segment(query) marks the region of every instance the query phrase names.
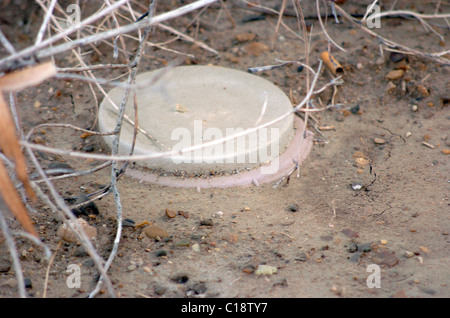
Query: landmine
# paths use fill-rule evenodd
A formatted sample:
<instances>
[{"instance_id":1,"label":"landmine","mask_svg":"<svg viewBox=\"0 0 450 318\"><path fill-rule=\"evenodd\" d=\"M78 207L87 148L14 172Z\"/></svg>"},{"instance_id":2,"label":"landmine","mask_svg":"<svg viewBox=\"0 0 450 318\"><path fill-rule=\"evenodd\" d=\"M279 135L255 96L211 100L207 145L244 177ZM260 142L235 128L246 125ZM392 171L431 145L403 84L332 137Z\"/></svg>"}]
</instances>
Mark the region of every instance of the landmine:
<instances>
[{"instance_id":1,"label":"landmine","mask_svg":"<svg viewBox=\"0 0 450 318\"><path fill-rule=\"evenodd\" d=\"M138 126L136 140L133 154L138 155L162 153L169 153L166 156L137 161L125 171L130 176L152 183L173 187L217 188L237 186L257 185L278 180L286 176L308 156L312 146L312 133L306 130L306 138L303 138L303 122L301 118L292 113L292 104L283 91L271 82L259 76L238 70L215 66L181 66L142 73L136 77L136 100L131 92L125 111L126 117L123 122L120 135L119 154L130 155L135 129L133 121L137 118ZM98 120L100 132L111 132L117 124L118 110L125 90L122 86L112 89L100 105ZM105 135L105 142L111 147L114 136ZM138 113L136 118L134 110L135 99ZM225 142L217 142L225 137ZM194 151L182 151L190 148ZM208 146L201 145L209 142Z\"/></svg>"}]
</instances>

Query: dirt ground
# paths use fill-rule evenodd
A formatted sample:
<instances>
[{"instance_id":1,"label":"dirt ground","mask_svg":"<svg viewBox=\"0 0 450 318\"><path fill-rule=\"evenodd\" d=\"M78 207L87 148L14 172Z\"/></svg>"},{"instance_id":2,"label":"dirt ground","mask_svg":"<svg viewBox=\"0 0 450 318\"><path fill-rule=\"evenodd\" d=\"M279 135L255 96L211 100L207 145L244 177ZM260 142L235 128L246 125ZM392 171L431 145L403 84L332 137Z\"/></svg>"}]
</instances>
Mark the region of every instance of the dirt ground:
<instances>
[{"instance_id":1,"label":"dirt ground","mask_svg":"<svg viewBox=\"0 0 450 318\"><path fill-rule=\"evenodd\" d=\"M330 17L327 22L328 35L347 51L340 51L333 47L331 52L344 68L343 82L335 92L330 87L315 97L316 105L326 106L331 101L344 104L344 109L331 109L316 113L308 129L314 133L315 142L310 155L301 166L299 179L294 173L288 182L239 188L197 190L165 187L144 183L125 175L118 183L124 216L137 224L148 222L166 230L171 237L159 240L151 239L143 233L143 227L124 227L117 255L108 272L118 297L194 298L257 297L400 297L425 298L450 296L449 130L450 114L448 106L450 87L449 68L427 59L407 54L400 62L393 62L388 51L381 57L377 40L342 18L337 25ZM278 16L236 6L233 1L226 1L235 26L218 4L202 12L199 28L194 24L186 29L198 11L166 23L217 50L219 56L186 41L178 40L165 45L174 52L155 47L148 47L140 71L161 68L169 61L182 57L184 64L217 65L238 69L275 64L275 59L305 61L303 41L282 25L274 38ZM44 123L68 123L89 129L96 115L96 102L87 84L79 81L50 80L37 87L18 93L22 128L26 132L36 125ZM95 288L98 272L90 257L79 245L64 243L58 250L49 272L47 297L86 297ZM446 35L444 44L434 33L427 33L416 19L385 18L376 32L389 39L423 52L440 52L448 49L448 29L435 27L438 32ZM0 12L1 29L18 49L32 44L42 17L36 5L23 6L24 1L13 1ZM93 136L82 138L81 133L68 128L41 128L32 136L32 140L52 147L107 154L108 150L101 138ZM27 290L29 297L42 297L48 262L44 258L43 250L25 238L17 237L16 243L24 274L33 284ZM106 259L111 251L116 231L116 209L113 196L109 194L95 203L100 214L83 217L99 231L94 243L100 255ZM54 181L56 189L67 199L98 190L109 183L110 167L88 175ZM298 103L306 92L306 73L292 65L258 74L276 84ZM54 235L62 221L43 201L33 205L32 217L43 241L55 252L59 239ZM0 243L0 297L17 297L15 277L6 244ZM310 65L317 70L319 56L329 45L316 18L307 18L312 26ZM85 170L100 164L96 161L36 153L44 169L62 161L77 170ZM110 46L98 43L97 48L102 55L85 47L88 63L114 63ZM433 2L398 1L396 8L431 13L436 9ZM71 273L66 270L70 264L80 265L82 286L70 289L66 283ZM363 14L370 1L348 2L342 6L347 12ZM175 37L169 32L156 27L149 41L161 44ZM76 60L69 54L55 56L58 67L74 66ZM159 12L168 11L186 1L160 1ZM283 21L291 30L298 31L298 19L293 16L284 16ZM110 79L123 73L119 69L95 73ZM398 79L388 80L386 75L397 68L405 72ZM330 72L324 71L319 79L318 88L331 79ZM277 271L259 275L259 265L272 266ZM304 5L305 17L315 17L314 6ZM237 35L252 33L255 38L239 42ZM450 13L450 5L442 0L440 13ZM380 285L373 287L371 283L378 267ZM249 51L249 43L263 43L255 45L261 52ZM166 217L166 209L177 211L174 218ZM264 1L266 6L275 8L276 1ZM10 228L19 229L18 223L10 219ZM391 1L383 1L383 10L390 7ZM109 297L107 289L97 297ZM331 130L317 129L329 125ZM30 163L30 176L35 172ZM100 102L103 96L95 91Z\"/></svg>"}]
</instances>

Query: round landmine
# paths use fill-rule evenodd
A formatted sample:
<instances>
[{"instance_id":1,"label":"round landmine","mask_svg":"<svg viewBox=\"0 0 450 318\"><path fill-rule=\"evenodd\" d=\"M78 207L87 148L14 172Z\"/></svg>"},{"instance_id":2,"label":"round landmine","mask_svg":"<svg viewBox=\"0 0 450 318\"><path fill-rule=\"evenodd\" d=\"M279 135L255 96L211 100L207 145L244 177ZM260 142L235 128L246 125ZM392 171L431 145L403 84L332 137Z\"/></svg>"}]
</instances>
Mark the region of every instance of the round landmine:
<instances>
[{"instance_id":1,"label":"round landmine","mask_svg":"<svg viewBox=\"0 0 450 318\"><path fill-rule=\"evenodd\" d=\"M288 98L276 85L258 76L241 71L215 66L182 66L169 69L164 69L143 73L136 77L136 99L131 93L126 108L120 136L119 153L126 155L130 153L135 131L133 120L138 119L138 129L133 153L139 155L161 153L171 153L167 156L137 161L135 166L127 169L127 174L149 182L176 187L225 187L264 183L281 177L292 171L296 164L304 160L311 149L311 138L303 139L303 121L291 113L292 106ZM98 121L100 131L104 133L114 130L117 122L118 110L125 89L117 86L109 93L100 106ZM104 139L108 145L112 146L113 136L105 135ZM137 117L134 112L135 100L138 111ZM190 148L195 150L183 151Z\"/></svg>"}]
</instances>

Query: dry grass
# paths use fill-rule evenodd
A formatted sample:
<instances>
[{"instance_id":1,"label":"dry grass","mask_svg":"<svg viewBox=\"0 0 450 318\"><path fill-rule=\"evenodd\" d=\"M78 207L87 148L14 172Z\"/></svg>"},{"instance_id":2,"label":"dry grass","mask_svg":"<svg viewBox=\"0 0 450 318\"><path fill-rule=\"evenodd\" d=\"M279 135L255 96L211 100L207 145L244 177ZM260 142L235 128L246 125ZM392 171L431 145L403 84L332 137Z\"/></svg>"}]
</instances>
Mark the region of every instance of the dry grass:
<instances>
[{"instance_id":1,"label":"dry grass","mask_svg":"<svg viewBox=\"0 0 450 318\"><path fill-rule=\"evenodd\" d=\"M282 1L280 11L246 1L199 0L166 12L158 12L158 3L153 0L148 8L135 0L111 0L97 1L98 8L95 13L79 22L69 13L54 0L36 0L42 9L41 23L34 44L17 52L14 44L0 31L0 41L9 54L0 60L0 117L0 191L7 205L26 232L34 237L38 236L27 212L27 198L39 200L53 210L61 214L66 221L75 219L70 206L65 202L52 181L57 179L79 177L110 167L112 179L106 189L86 203L112 194L116 204L117 232L112 251L107 261L101 258L81 228L73 228L85 248L94 260L101 274L101 278L96 289L89 295L94 298L104 285L113 298L115 293L107 274L108 269L114 259L120 241L122 226L122 207L117 184L129 161L143 160L172 155L171 150L153 154L118 156L119 132L124 120L134 124L136 133L151 135L139 127L137 118L128 118L124 112L127 101L134 96L134 80L146 48L152 46L184 57L190 54L169 49L166 43L152 43L148 37L153 27L172 33L173 41L182 40L195 44L202 49L217 55L221 54L216 49L164 23L194 11L195 16L190 25L195 25L201 18L201 14L211 6L223 11L234 26L235 22L228 8L230 4L278 16L274 37L282 26L304 43L304 59L300 61L282 61L276 65L252 68L253 72L267 71L293 63L303 65L307 68L306 96L288 113L268 123L258 125L233 136L184 149L186 152L220 143L271 125L295 112L301 114L307 123L310 113L337 106L329 105L322 109L310 109L311 102L317 94L327 87L342 84L339 77L335 77L323 87L317 88L317 82L322 73L322 61L316 71L310 65L310 39L300 1L293 0L294 12L285 12L287 0ZM89 86L95 104L98 108L99 100L96 89L107 99L106 87L119 86L126 88L120 104L116 106L118 113L116 128L108 134L116 136L110 155L105 155L71 151L35 144L29 141L34 131L44 126L71 129L87 134L102 135L95 129L96 119L89 130L69 124L46 124L33 127L26 136L21 129L19 117L21 102L15 93L29 86L38 84L51 77L62 80L67 79L81 80ZM380 43L381 51L395 51L413 55L449 66L448 51L434 53L420 52L381 36L367 26L367 13L361 21L353 17L334 2L316 0L317 11L333 9L341 18L348 20ZM57 177L48 177L34 154L36 150L78 158L89 158L105 161L100 166L80 172L67 173ZM448 25L449 14L437 14L440 1L436 1L436 13L422 14L410 11L396 11L394 7L378 15L379 19L394 15L414 17L424 28L443 40L442 35L426 21L439 19ZM12 257L18 283L20 296L26 297L20 265L14 243L14 233L9 229L5 214L0 213L1 228ZM83 54L88 50L96 51L98 42L107 44L122 63L86 64ZM100 78L94 71L108 69L121 70L124 80L115 78ZM328 35L326 22L318 14L321 30L313 30L322 34L329 40L329 46L345 51ZM62 54L71 54L75 61L72 66L59 67L53 59ZM24 154L28 156L28 162L40 175L40 180L28 181L26 161ZM282 21L287 14L297 17L299 32L292 30ZM130 48L130 39L137 45L137 50ZM166 68L177 65L176 60ZM136 22L147 11L147 16ZM41 64L35 61L48 61Z\"/></svg>"}]
</instances>

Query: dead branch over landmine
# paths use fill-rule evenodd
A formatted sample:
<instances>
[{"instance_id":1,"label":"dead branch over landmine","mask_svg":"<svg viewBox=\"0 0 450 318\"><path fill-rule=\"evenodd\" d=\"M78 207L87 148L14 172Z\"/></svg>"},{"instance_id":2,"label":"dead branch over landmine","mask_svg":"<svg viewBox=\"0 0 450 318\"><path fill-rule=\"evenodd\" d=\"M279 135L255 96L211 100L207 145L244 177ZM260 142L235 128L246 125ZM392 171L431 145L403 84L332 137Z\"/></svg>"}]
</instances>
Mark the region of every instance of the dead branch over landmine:
<instances>
[{"instance_id":1,"label":"dead branch over landmine","mask_svg":"<svg viewBox=\"0 0 450 318\"><path fill-rule=\"evenodd\" d=\"M273 40L282 27L305 45L304 58L294 61L276 61L281 64L265 66L256 66L248 69L254 73L265 72L292 64L302 65L307 69L306 93L301 102L294 104L292 111L264 124L257 123L254 127L219 140L215 140L181 150L188 152L225 142L270 126L294 113L303 114L306 124L310 116L314 121L312 113L340 106L333 103L322 108L312 108L314 98L326 88L344 84L342 77L335 77L320 88L316 87L322 72L322 59L316 71L311 66L311 38L313 31L323 34L329 44L323 55L326 66L340 64L331 56L331 47L345 51L326 31L331 27L322 15L322 10L331 10L336 18L345 19L379 41L382 50L402 52L449 66L448 51L432 53L415 50L380 35L366 26L368 10L360 21L333 2L316 0L317 16L321 30L308 30L300 1L292 0L293 10L287 11L288 0L282 0L279 11L254 2L239 0L233 1L199 0L164 13L158 13L158 1L151 1L148 8L136 1L125 0L115 1L105 0L97 12L78 22L67 24L68 14L55 0L35 0L45 12L34 44L18 52L11 41L0 31L0 42L10 54L0 60L0 71L4 72L0 80L0 148L5 156L0 156L0 192L9 208L24 229L33 235L37 235L24 204L24 198L19 195L15 188L23 188L30 199L37 197L53 211L61 214L67 225L76 235L95 262L102 277L97 286L89 295L94 298L106 284L110 296L114 297L115 293L107 274L108 269L114 260L120 241L122 221L120 194L116 186L129 161L145 160L178 154L170 150L158 153L138 155L118 155L119 131L124 120L135 126L135 134L142 133L152 140L151 135L140 128L137 118L131 119L124 112L128 99L134 98L135 76L146 47L151 46L182 56L192 56L167 47L173 41L180 40L197 45L202 49L215 55L221 55L216 49L163 23L191 13L195 15L190 26L198 25L203 13L209 9L223 10L232 25L236 25L230 7L257 11L275 15L277 19ZM49 78L60 79L75 79L85 82L89 86L97 108L99 103L94 87L100 91L104 98L109 98L105 87L118 85L126 89L120 105L114 105L118 113L116 128L108 134L115 135L113 148L110 155L86 153L39 145L29 141L34 131L41 127L60 127L94 135L104 135L95 130L96 117L90 130L69 124L45 124L34 127L25 136L15 115L20 111L20 101L13 92L37 85ZM89 175L111 165L111 180L109 185L87 203L112 193L117 211L117 230L111 253L106 261L99 256L94 245L81 227L77 226L76 218L52 181L58 179ZM34 150L75 158L97 159L105 162L94 168L70 173L55 177L49 177L36 158ZM420 14L410 11L392 9L371 17L380 19L392 16L408 16L417 19L426 31L431 32L443 40L443 36L428 23L428 19L442 19L448 24L449 14L437 14L438 2L435 14ZM126 63L87 64L83 58L83 50L97 50L98 43L104 43L110 47L116 59L121 53ZM25 297L22 274L13 239L4 215L0 212L1 226L12 257L21 296ZM52 62L38 63L49 58L56 60L63 53L72 53L78 63L68 67L60 67ZM151 43L150 28L159 28L173 35L174 39L163 43ZM128 80L101 78L95 75L96 70L121 70ZM33 167L39 174L40 180L29 180L25 159L21 146L29 158ZM295 17L298 22L298 31L291 29L283 21L286 16ZM135 52L127 47L125 39L138 42L138 48ZM16 172L19 183L8 172L8 168ZM6 93L10 95L10 110L5 97ZM336 69L331 69L332 75L337 76ZM50 195L45 194L44 184ZM124 167L118 167L124 161ZM177 64L173 62L168 68Z\"/></svg>"}]
</instances>

